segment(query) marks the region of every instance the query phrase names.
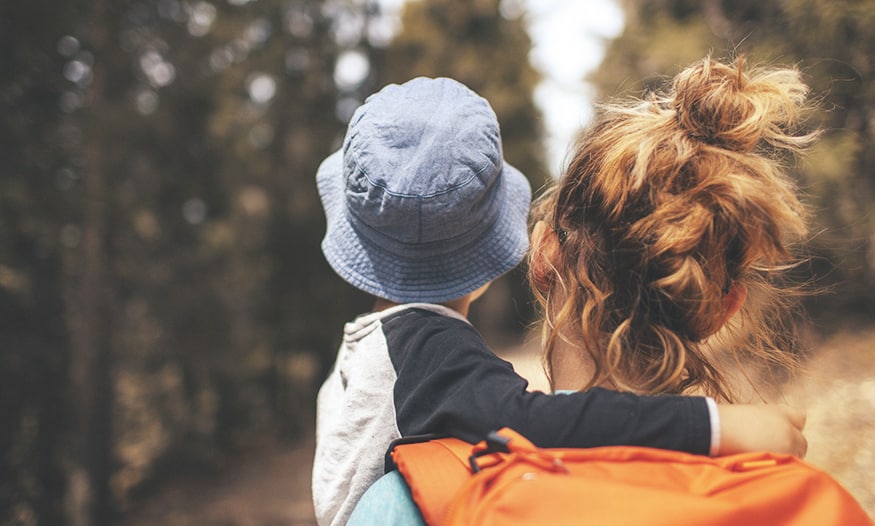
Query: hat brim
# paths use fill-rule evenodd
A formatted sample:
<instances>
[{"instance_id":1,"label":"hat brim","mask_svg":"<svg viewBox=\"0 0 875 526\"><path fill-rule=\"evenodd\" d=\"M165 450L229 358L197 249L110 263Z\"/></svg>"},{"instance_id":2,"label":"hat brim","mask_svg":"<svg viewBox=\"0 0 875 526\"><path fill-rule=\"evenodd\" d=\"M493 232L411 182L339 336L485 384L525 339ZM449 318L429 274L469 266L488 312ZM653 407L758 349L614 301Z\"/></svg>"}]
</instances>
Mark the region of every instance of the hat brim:
<instances>
[{"instance_id":1,"label":"hat brim","mask_svg":"<svg viewBox=\"0 0 875 526\"><path fill-rule=\"evenodd\" d=\"M503 200L496 221L476 239L439 256L421 257L401 257L371 245L358 234L349 220L345 200L345 182L343 174L343 154L340 149L324 160L317 172L317 186L327 218L327 230L321 246L327 261L338 275L352 285L375 296L399 303L421 302L440 303L459 298L479 288L517 266L524 257L528 247L527 219L531 200L531 190L528 181L520 171L504 161L500 182L502 186L494 198Z\"/></svg>"}]
</instances>

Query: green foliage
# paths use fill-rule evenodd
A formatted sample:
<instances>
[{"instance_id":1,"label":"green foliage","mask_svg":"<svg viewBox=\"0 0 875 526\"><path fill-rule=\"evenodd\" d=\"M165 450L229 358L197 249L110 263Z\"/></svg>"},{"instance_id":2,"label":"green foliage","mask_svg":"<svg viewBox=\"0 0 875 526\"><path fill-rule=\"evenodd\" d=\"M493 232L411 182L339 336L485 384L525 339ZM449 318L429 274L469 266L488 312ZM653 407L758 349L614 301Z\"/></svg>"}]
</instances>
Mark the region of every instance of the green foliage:
<instances>
[{"instance_id":1,"label":"green foliage","mask_svg":"<svg viewBox=\"0 0 875 526\"><path fill-rule=\"evenodd\" d=\"M870 320L875 311L875 215L871 210L875 192L875 152L865 146L872 144L875 109L875 65L871 58L875 49L875 0L708 0L700 3L680 0L621 1L627 18L623 34L608 45L606 58L591 78L603 96L637 94L653 88L658 79L675 74L681 67L709 53L721 58L743 55L752 61L799 66L811 88L817 111L809 118L809 126L825 131L819 144L802 162L792 168L812 208L812 270L819 285L832 287L836 293L820 298L809 306L813 312L861 316Z\"/></svg>"}]
</instances>

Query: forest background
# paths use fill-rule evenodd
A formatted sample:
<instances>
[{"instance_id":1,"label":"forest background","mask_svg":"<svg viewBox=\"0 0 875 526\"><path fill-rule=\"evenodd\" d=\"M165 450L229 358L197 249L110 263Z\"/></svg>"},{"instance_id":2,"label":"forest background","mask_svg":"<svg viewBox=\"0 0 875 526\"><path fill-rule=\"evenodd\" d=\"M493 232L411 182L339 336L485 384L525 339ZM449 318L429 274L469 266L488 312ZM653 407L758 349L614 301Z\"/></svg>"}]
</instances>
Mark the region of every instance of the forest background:
<instances>
[{"instance_id":1,"label":"forest background","mask_svg":"<svg viewBox=\"0 0 875 526\"><path fill-rule=\"evenodd\" d=\"M526 6L515 0L419 0L406 3L399 26L372 0L3 0L0 4L0 476L0 525L109 525L177 477L222 471L231 457L269 440L293 444L311 435L315 392L332 363L343 322L369 307L368 299L334 276L318 249L325 225L313 178L319 162L340 144L348 118L365 96L383 85L421 75L455 77L486 97L499 115L507 160L527 174L536 189L559 171L545 160L543 119L531 96L541 77L529 60ZM830 292L805 303L812 342L852 341L860 362L875 371L875 216L872 206L875 189L875 0L621 0L625 23L621 34L607 43L604 61L588 80L599 97L641 93L708 52L798 66L812 87L819 107L808 122L826 131L815 152L791 168L814 211L810 262L798 273ZM534 313L520 272L504 277L477 306L473 320L495 346L512 346L522 341Z\"/></svg>"}]
</instances>

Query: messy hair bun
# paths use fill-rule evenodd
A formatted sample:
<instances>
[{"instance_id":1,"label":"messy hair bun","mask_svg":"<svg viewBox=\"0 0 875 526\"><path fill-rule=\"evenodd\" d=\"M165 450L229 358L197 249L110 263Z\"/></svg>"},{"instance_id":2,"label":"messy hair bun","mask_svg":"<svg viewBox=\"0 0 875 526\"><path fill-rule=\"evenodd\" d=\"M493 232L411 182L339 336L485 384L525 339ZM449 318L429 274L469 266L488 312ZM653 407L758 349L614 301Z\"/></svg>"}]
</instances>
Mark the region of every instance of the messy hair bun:
<instances>
[{"instance_id":1,"label":"messy hair bun","mask_svg":"<svg viewBox=\"0 0 875 526\"><path fill-rule=\"evenodd\" d=\"M580 136L564 177L536 203L533 219L548 221L563 240L549 280L537 275L536 296L544 309L546 365L551 376L552 354L560 340L570 341L587 355L595 369L590 385L604 384L643 393L679 393L698 389L722 399L732 399L720 370L706 354L702 343L726 323L726 294L735 286L752 290L751 295L774 302L785 300L779 277L793 260L792 247L805 233L804 210L781 163L782 153L802 150L815 136L795 133L807 89L794 69L755 69L745 73L741 59L730 65L706 58L677 74L669 91L638 102L602 106L594 124ZM773 362L788 364L792 360L777 343L764 316L750 314L746 320L752 334L750 351Z\"/></svg>"},{"instance_id":2,"label":"messy hair bun","mask_svg":"<svg viewBox=\"0 0 875 526\"><path fill-rule=\"evenodd\" d=\"M748 152L765 143L777 146L794 148L806 145L808 137L798 137L787 133L786 127L795 125L809 88L801 82L799 72L793 69L756 70L745 73L742 67L743 61L739 60L732 66L711 60L704 60L676 75L673 83L672 96L667 102L676 113L678 124L693 138L737 152Z\"/></svg>"}]
</instances>

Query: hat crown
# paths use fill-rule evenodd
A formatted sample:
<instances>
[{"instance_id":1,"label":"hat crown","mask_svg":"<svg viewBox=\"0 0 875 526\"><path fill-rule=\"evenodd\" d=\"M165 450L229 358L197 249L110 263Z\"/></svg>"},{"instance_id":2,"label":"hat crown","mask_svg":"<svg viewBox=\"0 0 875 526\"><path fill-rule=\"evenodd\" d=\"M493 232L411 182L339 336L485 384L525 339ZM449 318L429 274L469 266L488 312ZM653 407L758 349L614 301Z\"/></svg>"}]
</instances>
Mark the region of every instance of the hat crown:
<instances>
[{"instance_id":1,"label":"hat crown","mask_svg":"<svg viewBox=\"0 0 875 526\"><path fill-rule=\"evenodd\" d=\"M363 291L394 302L444 302L464 296L513 268L523 259L528 243L526 220L531 197L530 185L523 174L502 159L498 120L487 101L451 78L418 78L401 85L389 85L371 97L353 114L342 148L324 159L317 172L316 182L326 215L326 233L321 246L327 261L342 279Z\"/></svg>"},{"instance_id":2,"label":"hat crown","mask_svg":"<svg viewBox=\"0 0 875 526\"><path fill-rule=\"evenodd\" d=\"M343 168L346 181L347 211L355 217L353 223L369 231L361 234L385 237L404 244L425 244L456 239L485 231L498 215L499 200L495 198L502 166L500 135L497 119L487 101L456 81L444 78L434 79L418 78L401 85L390 85L370 97L353 115L343 146Z\"/></svg>"}]
</instances>

